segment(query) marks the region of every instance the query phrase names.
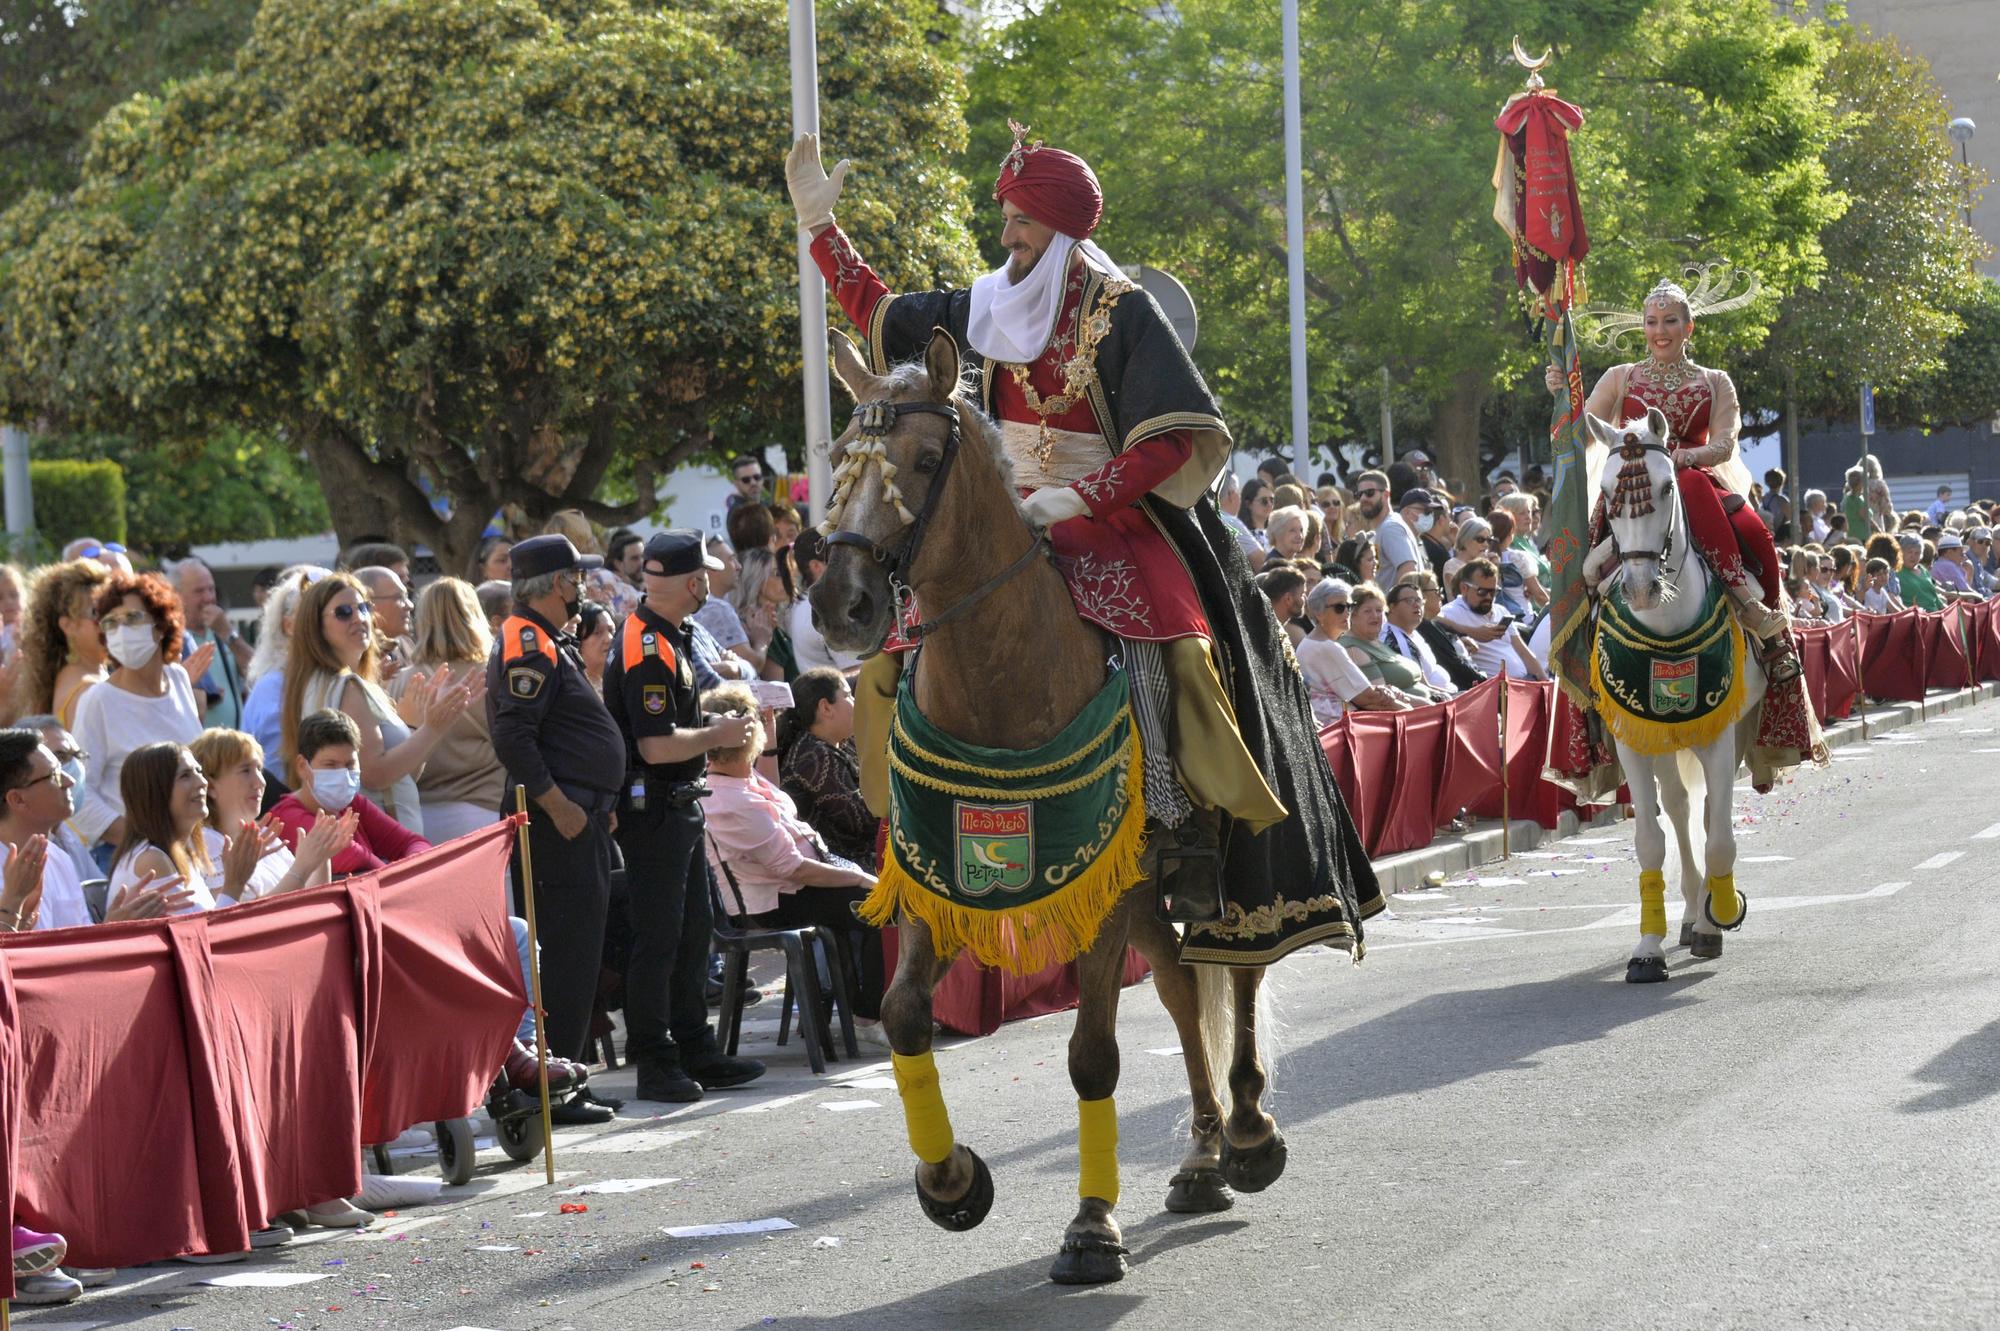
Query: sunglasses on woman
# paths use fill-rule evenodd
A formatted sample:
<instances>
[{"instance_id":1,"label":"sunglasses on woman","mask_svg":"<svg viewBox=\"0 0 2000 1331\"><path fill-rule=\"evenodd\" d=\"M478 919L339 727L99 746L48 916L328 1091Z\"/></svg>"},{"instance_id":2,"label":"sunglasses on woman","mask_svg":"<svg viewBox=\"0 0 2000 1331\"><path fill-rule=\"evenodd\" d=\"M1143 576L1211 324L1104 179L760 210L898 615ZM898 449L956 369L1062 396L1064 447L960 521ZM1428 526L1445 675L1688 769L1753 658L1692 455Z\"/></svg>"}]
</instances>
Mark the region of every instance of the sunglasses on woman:
<instances>
[{"instance_id":1,"label":"sunglasses on woman","mask_svg":"<svg viewBox=\"0 0 2000 1331\"><path fill-rule=\"evenodd\" d=\"M366 619L371 618L371 611L369 606L364 603L333 606L331 611L337 620L345 624L357 618Z\"/></svg>"}]
</instances>

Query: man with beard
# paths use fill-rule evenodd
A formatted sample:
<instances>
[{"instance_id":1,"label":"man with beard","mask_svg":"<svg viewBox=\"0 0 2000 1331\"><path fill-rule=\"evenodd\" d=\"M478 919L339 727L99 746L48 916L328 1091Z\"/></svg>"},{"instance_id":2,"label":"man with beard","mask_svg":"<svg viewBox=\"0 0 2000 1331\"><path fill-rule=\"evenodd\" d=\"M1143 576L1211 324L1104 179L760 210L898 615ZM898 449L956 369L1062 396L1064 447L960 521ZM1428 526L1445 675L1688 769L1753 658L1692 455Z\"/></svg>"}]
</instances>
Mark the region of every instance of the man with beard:
<instances>
[{"instance_id":1,"label":"man with beard","mask_svg":"<svg viewBox=\"0 0 2000 1331\"><path fill-rule=\"evenodd\" d=\"M1381 558L1376 580L1381 587L1391 586L1403 576L1422 567L1424 559L1422 548L1413 529L1401 514L1391 508L1390 479L1384 471L1372 470L1364 473L1357 479L1354 493L1357 510L1364 526L1375 533ZM1423 503L1427 507L1429 493L1414 489L1411 493L1423 495Z\"/></svg>"},{"instance_id":2,"label":"man with beard","mask_svg":"<svg viewBox=\"0 0 2000 1331\"><path fill-rule=\"evenodd\" d=\"M1209 392L1157 305L1090 239L1104 212L1098 179L1080 157L1034 142L1019 125L993 188L1007 261L968 289L892 294L833 221L848 163L822 169L816 136L800 136L787 161L787 181L813 256L843 309L865 335L873 373L920 355L936 327L950 331L978 379L971 400L997 421L1028 521L1047 532L1080 616L1119 639L1145 755L1144 794L1162 878L1189 929L1182 959L1261 966L1313 940L1358 948L1360 919L1381 909L1379 889L1316 741L1310 703L1277 624L1206 489L1231 456L1231 437ZM856 693L863 710L888 706L895 666L877 658Z\"/></svg>"}]
</instances>

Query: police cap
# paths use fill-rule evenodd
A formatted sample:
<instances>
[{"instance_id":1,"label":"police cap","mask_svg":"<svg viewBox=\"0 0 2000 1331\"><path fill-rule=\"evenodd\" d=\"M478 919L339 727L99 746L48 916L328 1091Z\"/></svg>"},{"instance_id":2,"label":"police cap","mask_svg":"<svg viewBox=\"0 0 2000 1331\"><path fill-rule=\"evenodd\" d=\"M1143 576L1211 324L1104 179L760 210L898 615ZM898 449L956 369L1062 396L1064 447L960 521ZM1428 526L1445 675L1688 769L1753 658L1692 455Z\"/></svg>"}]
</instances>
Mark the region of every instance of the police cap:
<instances>
[{"instance_id":1,"label":"police cap","mask_svg":"<svg viewBox=\"0 0 2000 1331\"><path fill-rule=\"evenodd\" d=\"M720 570L725 567L722 562L707 553L701 533L690 528L659 532L648 539L642 554L642 570L662 576L690 574L703 569Z\"/></svg>"},{"instance_id":2,"label":"police cap","mask_svg":"<svg viewBox=\"0 0 2000 1331\"><path fill-rule=\"evenodd\" d=\"M544 534L525 539L511 547L511 578L517 582L568 570L589 570L604 566L601 556L579 554L570 540L561 534Z\"/></svg>"}]
</instances>

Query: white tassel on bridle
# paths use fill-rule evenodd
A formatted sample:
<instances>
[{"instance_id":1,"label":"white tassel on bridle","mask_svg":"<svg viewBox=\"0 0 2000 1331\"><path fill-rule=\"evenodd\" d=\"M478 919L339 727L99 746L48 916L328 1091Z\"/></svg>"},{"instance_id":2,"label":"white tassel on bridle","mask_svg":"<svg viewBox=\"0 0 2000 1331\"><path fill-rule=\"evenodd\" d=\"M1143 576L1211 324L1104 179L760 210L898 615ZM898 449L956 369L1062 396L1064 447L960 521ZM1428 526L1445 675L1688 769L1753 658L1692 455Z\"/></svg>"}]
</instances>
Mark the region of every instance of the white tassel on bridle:
<instances>
[{"instance_id":1,"label":"white tassel on bridle","mask_svg":"<svg viewBox=\"0 0 2000 1331\"><path fill-rule=\"evenodd\" d=\"M886 435L861 435L847 447L842 462L833 475L834 492L825 517L818 529L822 535L830 535L843 525L847 503L856 484L872 463L880 472L884 499L894 507L902 526L912 526L917 519L907 506L894 478L899 468L886 456Z\"/></svg>"}]
</instances>

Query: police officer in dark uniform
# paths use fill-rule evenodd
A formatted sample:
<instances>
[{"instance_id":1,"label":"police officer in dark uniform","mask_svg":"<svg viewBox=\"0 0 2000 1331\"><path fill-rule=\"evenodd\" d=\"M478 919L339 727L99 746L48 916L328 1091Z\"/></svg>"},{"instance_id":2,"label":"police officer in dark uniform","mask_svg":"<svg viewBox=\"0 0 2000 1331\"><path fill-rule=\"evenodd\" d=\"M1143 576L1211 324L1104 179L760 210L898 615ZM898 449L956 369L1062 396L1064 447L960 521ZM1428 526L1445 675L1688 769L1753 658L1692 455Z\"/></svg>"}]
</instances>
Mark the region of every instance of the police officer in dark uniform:
<instances>
[{"instance_id":1,"label":"police officer in dark uniform","mask_svg":"<svg viewBox=\"0 0 2000 1331\"><path fill-rule=\"evenodd\" d=\"M535 880L547 1046L553 1056L590 1062L589 1034L600 967L612 872L618 864L612 829L625 770L625 741L582 666L576 642L562 630L580 606L582 573L603 563L597 556L585 557L562 535L541 535L512 546L513 613L505 622L488 662L487 710L492 744L510 779L502 813L514 812L514 785L525 785L530 801L529 837ZM586 1093L554 1110L557 1123L593 1123L611 1120L618 1103ZM520 864L516 855L515 874L519 906Z\"/></svg>"},{"instance_id":2,"label":"police officer in dark uniform","mask_svg":"<svg viewBox=\"0 0 2000 1331\"><path fill-rule=\"evenodd\" d=\"M740 1085L763 1075L763 1063L722 1054L709 1027L705 995L711 939L712 913L701 801L709 750L743 746L756 734L756 718L705 716L700 709L687 623L709 594L709 570L724 566L706 553L698 531L669 531L652 536L640 560L645 602L623 621L606 659L605 700L626 744L629 782L619 809L616 838L624 854L633 936L625 987L629 1059L636 1067L640 1099L691 1102L708 1090Z\"/></svg>"}]
</instances>

